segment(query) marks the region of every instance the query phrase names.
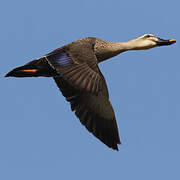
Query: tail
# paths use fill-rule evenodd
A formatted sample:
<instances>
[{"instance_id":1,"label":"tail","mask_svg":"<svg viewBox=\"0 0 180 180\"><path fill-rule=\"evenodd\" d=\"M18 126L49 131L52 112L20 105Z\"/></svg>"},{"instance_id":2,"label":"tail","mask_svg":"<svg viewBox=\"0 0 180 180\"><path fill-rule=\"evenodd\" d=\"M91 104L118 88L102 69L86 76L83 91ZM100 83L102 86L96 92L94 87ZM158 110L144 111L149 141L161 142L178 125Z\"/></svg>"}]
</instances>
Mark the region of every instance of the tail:
<instances>
[{"instance_id":1,"label":"tail","mask_svg":"<svg viewBox=\"0 0 180 180\"><path fill-rule=\"evenodd\" d=\"M34 60L22 66L16 68L12 70L5 75L5 77L40 77L38 76L52 77L57 75L56 71L52 68L44 58L42 58L38 60Z\"/></svg>"}]
</instances>

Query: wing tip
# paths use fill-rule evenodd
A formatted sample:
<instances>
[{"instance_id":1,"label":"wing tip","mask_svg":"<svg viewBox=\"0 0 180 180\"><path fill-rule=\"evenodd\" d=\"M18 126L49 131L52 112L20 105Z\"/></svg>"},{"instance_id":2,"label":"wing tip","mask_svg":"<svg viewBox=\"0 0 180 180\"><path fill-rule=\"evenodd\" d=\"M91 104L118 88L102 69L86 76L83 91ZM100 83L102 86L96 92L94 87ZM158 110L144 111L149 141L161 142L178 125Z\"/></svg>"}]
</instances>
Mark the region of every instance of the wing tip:
<instances>
[{"instance_id":1,"label":"wing tip","mask_svg":"<svg viewBox=\"0 0 180 180\"><path fill-rule=\"evenodd\" d=\"M117 141L119 142L115 142L117 143L115 147L113 149L117 151L119 151L118 145L121 145L122 144L121 141Z\"/></svg>"},{"instance_id":2,"label":"wing tip","mask_svg":"<svg viewBox=\"0 0 180 180\"><path fill-rule=\"evenodd\" d=\"M108 147L113 149L114 150L119 151L118 145L122 144L121 143L120 141L118 142L113 142L113 145L112 142L108 144L106 142L106 144L103 142L105 145L109 146Z\"/></svg>"}]
</instances>

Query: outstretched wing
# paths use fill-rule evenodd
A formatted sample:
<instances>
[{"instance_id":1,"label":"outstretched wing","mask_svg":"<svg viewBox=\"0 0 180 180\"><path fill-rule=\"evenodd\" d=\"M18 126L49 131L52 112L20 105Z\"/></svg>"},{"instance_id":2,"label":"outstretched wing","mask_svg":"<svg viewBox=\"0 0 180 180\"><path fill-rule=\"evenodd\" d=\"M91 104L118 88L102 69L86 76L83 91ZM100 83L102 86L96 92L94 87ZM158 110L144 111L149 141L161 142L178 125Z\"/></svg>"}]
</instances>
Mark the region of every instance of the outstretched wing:
<instances>
[{"instance_id":1,"label":"outstretched wing","mask_svg":"<svg viewBox=\"0 0 180 180\"><path fill-rule=\"evenodd\" d=\"M52 68L56 70L59 75L64 79L73 87L78 89L82 91L88 92L93 94L97 94L101 89L102 83L102 79L98 72L97 64L97 60L92 49L89 44L82 44L82 42L77 42L76 45L71 46L71 48L63 48L46 55L45 57L48 62Z\"/></svg>"},{"instance_id":2,"label":"outstretched wing","mask_svg":"<svg viewBox=\"0 0 180 180\"><path fill-rule=\"evenodd\" d=\"M78 89L73 87L69 82L62 77L54 77L54 79L56 83L66 100L70 102L72 111L75 111L76 116L78 117L80 121L88 130L90 132L106 145L111 148L118 150L118 148L117 144L120 144L119 134L118 133L118 129L113 108L109 100L109 98L107 86L104 78L99 69L97 68L99 72L100 73L98 73L102 80L102 90L96 95L95 95L91 93L84 92Z\"/></svg>"}]
</instances>

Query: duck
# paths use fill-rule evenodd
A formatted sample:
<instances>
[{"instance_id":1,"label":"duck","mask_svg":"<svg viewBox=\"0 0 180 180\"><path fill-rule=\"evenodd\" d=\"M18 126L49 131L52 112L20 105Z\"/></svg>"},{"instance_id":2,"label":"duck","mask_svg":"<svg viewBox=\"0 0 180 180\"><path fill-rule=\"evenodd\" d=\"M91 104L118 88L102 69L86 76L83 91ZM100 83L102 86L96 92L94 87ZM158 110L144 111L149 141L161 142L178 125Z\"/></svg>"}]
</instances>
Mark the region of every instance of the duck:
<instances>
[{"instance_id":1,"label":"duck","mask_svg":"<svg viewBox=\"0 0 180 180\"><path fill-rule=\"evenodd\" d=\"M40 77L40 76L53 78L61 93L70 104L72 110L80 121L86 128L91 133L103 143L114 150L118 150L118 145L121 144L114 110L109 98L109 94L107 84L105 79L98 66L98 64L123 52L133 50L147 50L155 47L166 46L174 44L177 40L171 39L165 40L151 34L146 34L128 41L122 42L114 42L106 41L93 37L89 37L80 39L56 49L49 53L22 66L13 69L4 76L7 77Z\"/></svg>"}]
</instances>

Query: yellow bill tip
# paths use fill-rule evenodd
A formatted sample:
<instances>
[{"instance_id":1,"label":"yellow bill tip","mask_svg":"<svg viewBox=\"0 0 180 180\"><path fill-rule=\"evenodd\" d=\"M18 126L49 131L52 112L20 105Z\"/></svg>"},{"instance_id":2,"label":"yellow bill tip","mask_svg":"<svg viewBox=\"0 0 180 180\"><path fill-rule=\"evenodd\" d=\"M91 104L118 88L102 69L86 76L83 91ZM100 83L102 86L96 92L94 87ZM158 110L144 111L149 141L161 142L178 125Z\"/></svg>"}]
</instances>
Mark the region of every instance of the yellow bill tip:
<instances>
[{"instance_id":1,"label":"yellow bill tip","mask_svg":"<svg viewBox=\"0 0 180 180\"><path fill-rule=\"evenodd\" d=\"M176 40L174 39L170 39L169 42L173 44L174 43L176 43Z\"/></svg>"}]
</instances>

